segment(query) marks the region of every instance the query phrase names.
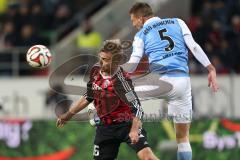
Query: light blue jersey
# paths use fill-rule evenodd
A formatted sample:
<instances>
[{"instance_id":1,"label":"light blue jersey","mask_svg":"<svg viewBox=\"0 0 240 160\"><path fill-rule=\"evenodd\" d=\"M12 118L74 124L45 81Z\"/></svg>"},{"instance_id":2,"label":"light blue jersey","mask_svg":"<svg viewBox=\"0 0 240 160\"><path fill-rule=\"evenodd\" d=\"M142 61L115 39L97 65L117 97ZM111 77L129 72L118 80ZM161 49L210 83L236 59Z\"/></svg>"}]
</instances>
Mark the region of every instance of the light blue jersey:
<instances>
[{"instance_id":1,"label":"light blue jersey","mask_svg":"<svg viewBox=\"0 0 240 160\"><path fill-rule=\"evenodd\" d=\"M146 22L143 27L135 36L135 46L133 43L133 54L138 52L138 48L144 48L143 53L148 56L150 67L150 72L157 72L161 74L164 74L176 76L189 76L188 61L188 51L183 36L183 32L179 23L179 19L175 18L161 19L157 17L153 17Z\"/></svg>"}]
</instances>

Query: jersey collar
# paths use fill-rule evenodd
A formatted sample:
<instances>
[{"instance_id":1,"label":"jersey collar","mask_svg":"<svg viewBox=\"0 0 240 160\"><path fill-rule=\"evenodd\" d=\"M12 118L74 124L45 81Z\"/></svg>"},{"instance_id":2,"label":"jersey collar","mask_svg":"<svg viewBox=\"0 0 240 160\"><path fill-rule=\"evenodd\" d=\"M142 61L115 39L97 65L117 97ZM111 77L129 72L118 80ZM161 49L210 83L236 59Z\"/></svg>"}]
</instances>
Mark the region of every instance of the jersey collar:
<instances>
[{"instance_id":1,"label":"jersey collar","mask_svg":"<svg viewBox=\"0 0 240 160\"><path fill-rule=\"evenodd\" d=\"M120 67L118 67L114 73L112 75L106 76L102 74L101 69L100 71L100 75L101 75L103 79L109 79L113 77L120 69Z\"/></svg>"},{"instance_id":2,"label":"jersey collar","mask_svg":"<svg viewBox=\"0 0 240 160\"><path fill-rule=\"evenodd\" d=\"M150 23L154 21L161 20L161 18L157 17L153 17L149 19L144 23L143 27L144 26L145 26Z\"/></svg>"}]
</instances>

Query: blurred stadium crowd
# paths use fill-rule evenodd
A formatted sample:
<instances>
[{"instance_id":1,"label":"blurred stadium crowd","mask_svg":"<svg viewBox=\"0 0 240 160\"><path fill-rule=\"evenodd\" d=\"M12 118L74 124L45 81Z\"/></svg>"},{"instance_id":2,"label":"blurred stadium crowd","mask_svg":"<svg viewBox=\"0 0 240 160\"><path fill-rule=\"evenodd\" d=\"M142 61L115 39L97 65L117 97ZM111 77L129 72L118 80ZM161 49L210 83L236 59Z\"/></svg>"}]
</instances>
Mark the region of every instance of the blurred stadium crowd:
<instances>
[{"instance_id":1,"label":"blurred stadium crowd","mask_svg":"<svg viewBox=\"0 0 240 160\"><path fill-rule=\"evenodd\" d=\"M94 3L99 3L84 15L85 18L90 16L103 6L107 4L110 0L94 0L90 1L86 0L47 0L0 0L0 48L23 47L29 46L36 44L52 45L61 39L76 27L82 24L81 21L72 20L77 17L88 6ZM222 74L235 73L240 73L240 63L237 62L240 57L240 0L192 0L192 10L191 15L187 23L195 39L203 48L216 68L218 73ZM190 72L194 74L204 73L205 69L190 55ZM96 47L101 40L101 36L94 34L98 39ZM0 54L0 61L4 60L4 55ZM78 38L77 45L82 45ZM89 29L85 32L88 33Z\"/></svg>"},{"instance_id":2,"label":"blurred stadium crowd","mask_svg":"<svg viewBox=\"0 0 240 160\"><path fill-rule=\"evenodd\" d=\"M58 30L65 25L77 14L82 11L86 7L92 3L95 3L97 0L90 1L86 0L70 0L72 1L64 0L51 0L47 1L43 0L0 0L0 7L1 5L0 14L0 22L1 27L0 36L0 46L3 47L28 46L35 44L39 44L50 45L51 36L53 36L56 32ZM57 39L61 38L65 35L72 29L79 24L71 24L72 26L65 27L65 29L62 34ZM99 8L94 8L93 12ZM102 1L103 5L106 1ZM96 7L101 7L100 5Z\"/></svg>"},{"instance_id":3,"label":"blurred stadium crowd","mask_svg":"<svg viewBox=\"0 0 240 160\"><path fill-rule=\"evenodd\" d=\"M63 38L75 28L82 24L82 21L90 16L98 10L108 3L108 0L90 0L92 1L84 0L47 0L0 0L0 75L10 76L13 75L46 75L48 72L38 70L34 70L26 64L25 56L26 48L35 44L42 44L47 46L51 46L56 43ZM21 66L18 73L14 74L12 69L14 65ZM14 64L14 60L19 62L18 64Z\"/></svg>"},{"instance_id":4,"label":"blurred stadium crowd","mask_svg":"<svg viewBox=\"0 0 240 160\"><path fill-rule=\"evenodd\" d=\"M192 13L190 18L188 22L187 22L189 27L192 32L193 36L197 42L201 45L213 64L216 68L218 73L222 74L233 73L240 73L240 65L239 61L240 55L240 1L238 0L194 0L192 4ZM195 59L191 57L190 66L192 73L202 73L202 69L201 65L194 60Z\"/></svg>"}]
</instances>

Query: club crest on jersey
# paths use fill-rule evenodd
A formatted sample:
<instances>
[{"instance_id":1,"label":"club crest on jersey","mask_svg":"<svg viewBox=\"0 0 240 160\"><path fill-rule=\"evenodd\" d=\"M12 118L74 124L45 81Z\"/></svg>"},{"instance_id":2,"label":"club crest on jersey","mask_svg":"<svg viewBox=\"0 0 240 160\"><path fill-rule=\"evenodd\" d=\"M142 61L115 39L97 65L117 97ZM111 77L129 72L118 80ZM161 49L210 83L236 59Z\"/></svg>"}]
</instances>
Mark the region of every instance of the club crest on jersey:
<instances>
[{"instance_id":1,"label":"club crest on jersey","mask_svg":"<svg viewBox=\"0 0 240 160\"><path fill-rule=\"evenodd\" d=\"M92 90L101 91L102 89L100 86L95 83L93 83L92 86Z\"/></svg>"},{"instance_id":2,"label":"club crest on jersey","mask_svg":"<svg viewBox=\"0 0 240 160\"><path fill-rule=\"evenodd\" d=\"M104 88L107 88L109 86L110 82L108 79L104 81L104 86L103 84Z\"/></svg>"},{"instance_id":3,"label":"club crest on jersey","mask_svg":"<svg viewBox=\"0 0 240 160\"><path fill-rule=\"evenodd\" d=\"M94 80L97 80L98 76L94 76Z\"/></svg>"}]
</instances>

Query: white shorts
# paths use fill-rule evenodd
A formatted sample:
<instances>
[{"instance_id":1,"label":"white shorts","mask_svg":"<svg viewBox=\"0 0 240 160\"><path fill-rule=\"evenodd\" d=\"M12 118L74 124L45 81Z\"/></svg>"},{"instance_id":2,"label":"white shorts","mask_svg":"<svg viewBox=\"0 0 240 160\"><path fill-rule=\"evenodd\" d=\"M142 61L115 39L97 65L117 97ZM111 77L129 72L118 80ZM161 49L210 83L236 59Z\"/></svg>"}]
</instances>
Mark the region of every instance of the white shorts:
<instances>
[{"instance_id":1,"label":"white shorts","mask_svg":"<svg viewBox=\"0 0 240 160\"><path fill-rule=\"evenodd\" d=\"M165 98L163 99L166 99L168 104L168 116L172 117L175 124L176 123L190 123L192 118L192 103L191 88L190 77L174 77L162 76L160 79L165 81L168 82L173 85L173 89L169 92L164 95Z\"/></svg>"}]
</instances>

